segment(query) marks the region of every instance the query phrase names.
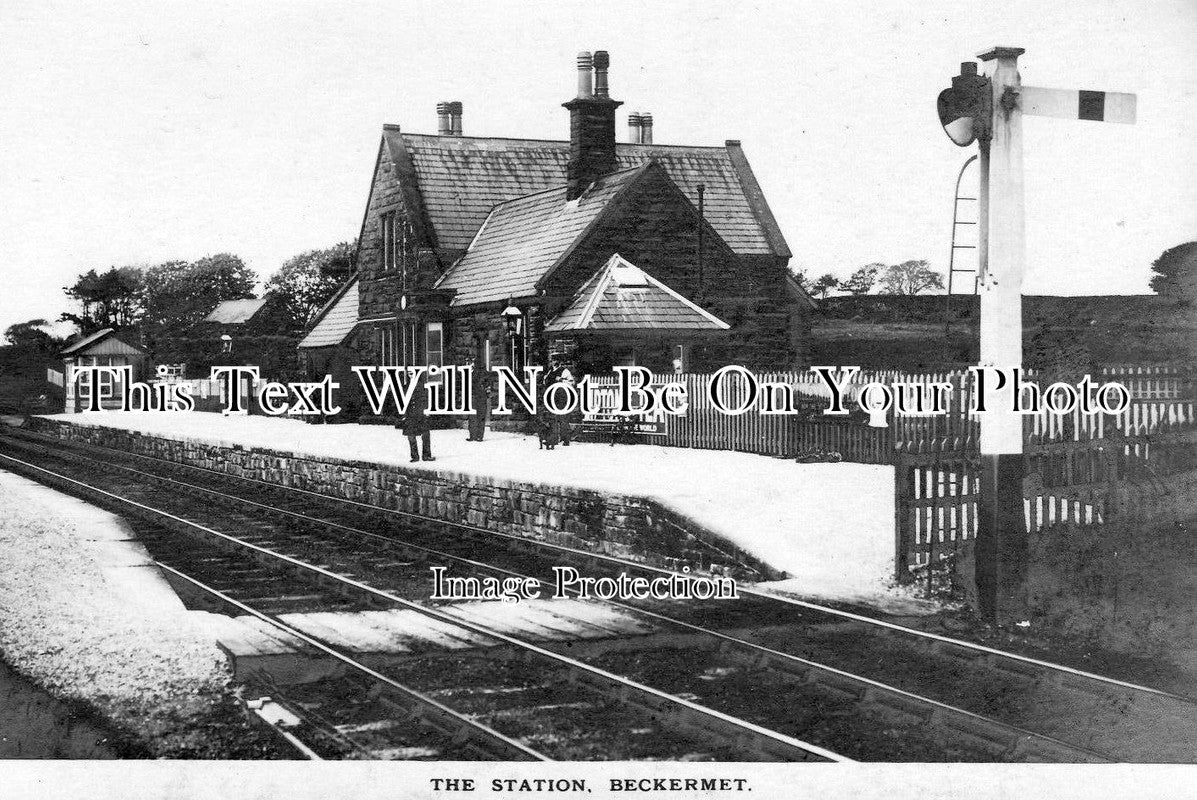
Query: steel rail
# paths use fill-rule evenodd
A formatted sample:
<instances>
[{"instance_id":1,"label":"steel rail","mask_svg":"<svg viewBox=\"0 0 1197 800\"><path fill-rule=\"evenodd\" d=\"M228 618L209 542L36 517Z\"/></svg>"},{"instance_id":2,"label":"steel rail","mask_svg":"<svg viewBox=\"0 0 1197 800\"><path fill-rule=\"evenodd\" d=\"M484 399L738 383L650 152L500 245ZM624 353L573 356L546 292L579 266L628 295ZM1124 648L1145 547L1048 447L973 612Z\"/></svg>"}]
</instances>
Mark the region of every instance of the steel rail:
<instances>
[{"instance_id":1,"label":"steel rail","mask_svg":"<svg viewBox=\"0 0 1197 800\"><path fill-rule=\"evenodd\" d=\"M904 636L923 640L933 647L944 646L977 653L991 659L1001 659L1027 665L1037 670L1090 681L1116 688L1160 697L1197 706L1195 698L1106 676L1072 667L986 646L981 644L904 626L866 615L745 586L739 586L739 592L758 598L790 605L883 629ZM94 448L210 474L235 481L258 484L270 489L309 496L324 501L361 508L364 513L378 513L414 519L422 522L465 530L475 534L518 542L521 546L554 550L581 561L602 562L655 575L688 579L693 577L663 568L549 542L537 541L464 523L442 520L417 513L391 509L253 478L235 475L213 469L90 443L71 442L71 445ZM37 437L59 442L64 440L34 432Z\"/></svg>"},{"instance_id":2,"label":"steel rail","mask_svg":"<svg viewBox=\"0 0 1197 800\"><path fill-rule=\"evenodd\" d=\"M499 755L519 755L521 760L534 760L547 761L552 759L488 727L469 718L369 667L276 618L249 606L160 561L152 560L154 564L241 611L265 622L374 680L409 699L413 705L427 708L437 717L448 720L452 723L448 728L428 722L444 733L459 736L468 733L469 737L481 736L484 742L499 744ZM84 482L8 455L0 453L0 458L49 475L56 481L81 487L87 492L101 495L179 524L183 524L234 542L234 538L168 513L120 496ZM269 552L247 543L241 544L263 552Z\"/></svg>"},{"instance_id":3,"label":"steel rail","mask_svg":"<svg viewBox=\"0 0 1197 800\"><path fill-rule=\"evenodd\" d=\"M706 636L740 649L739 660L759 668L768 668L787 674L816 674L842 692L844 681L859 691L858 700L921 719L924 723L961 730L985 730L988 740L995 741L1000 738L1008 755L1021 754L1031 747L1055 756L1062 751L1090 762L1108 762L1113 760L1100 753L1042 734L1016 726L825 664L767 647L724 633L619 601L598 599L598 602ZM107 465L160 482L164 482L257 508L389 544L401 550L415 551L503 575L542 582L540 578L360 529L330 520L322 519L195 484L117 464Z\"/></svg>"},{"instance_id":4,"label":"steel rail","mask_svg":"<svg viewBox=\"0 0 1197 800\"><path fill-rule=\"evenodd\" d=\"M413 689L402 684L273 616L260 611L193 577L158 560L151 560L155 565L206 593L246 614L250 615L295 638L408 699L411 712L431 727L458 739L466 738L479 751L487 755L516 756L521 760L552 761L549 757L474 720Z\"/></svg>"},{"instance_id":5,"label":"steel rail","mask_svg":"<svg viewBox=\"0 0 1197 800\"><path fill-rule=\"evenodd\" d=\"M683 726L707 734L725 735L718 729L732 729L738 736L727 737L741 747L751 741L753 750L762 754L818 761L849 762L853 760L826 749L771 730L601 669L518 638L422 605L318 566L177 516L0 452L0 459L5 459L100 495L238 546L370 596L411 610L446 624L467 630L568 667L571 678L581 683L614 685L619 701L637 708L673 716ZM631 697L631 692L639 696L639 701Z\"/></svg>"}]
</instances>

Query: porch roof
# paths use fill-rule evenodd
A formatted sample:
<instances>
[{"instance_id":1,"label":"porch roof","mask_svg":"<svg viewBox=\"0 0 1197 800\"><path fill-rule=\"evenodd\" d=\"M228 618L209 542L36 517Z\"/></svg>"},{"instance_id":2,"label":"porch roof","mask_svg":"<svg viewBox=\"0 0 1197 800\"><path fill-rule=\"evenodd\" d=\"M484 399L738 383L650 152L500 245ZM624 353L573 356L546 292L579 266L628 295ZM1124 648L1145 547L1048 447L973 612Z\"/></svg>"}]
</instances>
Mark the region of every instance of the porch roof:
<instances>
[{"instance_id":1,"label":"porch roof","mask_svg":"<svg viewBox=\"0 0 1197 800\"><path fill-rule=\"evenodd\" d=\"M635 332L643 334L677 331L696 333L726 331L729 325L634 265L616 253L581 288L568 307L547 324L545 330L554 333L585 332Z\"/></svg>"}]
</instances>

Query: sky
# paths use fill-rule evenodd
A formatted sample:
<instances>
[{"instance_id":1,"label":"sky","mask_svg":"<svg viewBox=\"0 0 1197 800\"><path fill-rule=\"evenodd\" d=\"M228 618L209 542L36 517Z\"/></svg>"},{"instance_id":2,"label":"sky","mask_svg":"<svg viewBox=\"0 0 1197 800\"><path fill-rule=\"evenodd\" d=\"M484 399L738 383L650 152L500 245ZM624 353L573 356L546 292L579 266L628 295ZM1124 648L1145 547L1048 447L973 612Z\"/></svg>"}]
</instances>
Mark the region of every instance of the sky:
<instances>
[{"instance_id":1,"label":"sky","mask_svg":"<svg viewBox=\"0 0 1197 800\"><path fill-rule=\"evenodd\" d=\"M626 111L651 111L657 143L712 145L739 138L794 255L791 266L845 276L862 264L924 258L941 271L947 267L955 175L973 149L956 148L938 126L934 101L963 61L994 45L1024 47L1020 68L1024 85L1137 93L1139 118L1135 126L1028 117L1024 123L1027 214L1027 295L1148 293L1149 265L1165 248L1197 238L1197 0L1113 0L982 3L936 0L913 2L502 2L113 2L98 4L4 0L0 16L0 327L35 317L56 318L69 304L61 289L86 269L236 253L264 278L290 256L357 236L383 122L414 132L436 132L436 102L462 100L465 134L565 139L578 50L609 50L611 96L622 101L616 134L626 138Z\"/></svg>"}]
</instances>

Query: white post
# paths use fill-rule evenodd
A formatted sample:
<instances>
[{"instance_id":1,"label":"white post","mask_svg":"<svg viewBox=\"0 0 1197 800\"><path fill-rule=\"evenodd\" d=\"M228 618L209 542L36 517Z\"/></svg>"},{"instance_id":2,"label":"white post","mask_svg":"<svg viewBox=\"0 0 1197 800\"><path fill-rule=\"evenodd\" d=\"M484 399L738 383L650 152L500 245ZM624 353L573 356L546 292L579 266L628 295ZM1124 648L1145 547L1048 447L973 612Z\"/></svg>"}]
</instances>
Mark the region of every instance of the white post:
<instances>
[{"instance_id":1,"label":"white post","mask_svg":"<svg viewBox=\"0 0 1197 800\"><path fill-rule=\"evenodd\" d=\"M985 63L993 94L990 139L981 143L981 277L980 364L1010 370L1022 366L1022 284L1025 265L1024 201L1021 111L1019 105L1020 80L1016 62L1023 49L997 47L978 55ZM1024 519L1022 417L1007 404L997 404L991 398L987 413L980 415L981 474L978 536L975 547L975 576L981 615L994 621L1004 618L1005 606L1021 583L1027 556L1027 537Z\"/></svg>"},{"instance_id":2,"label":"white post","mask_svg":"<svg viewBox=\"0 0 1197 800\"><path fill-rule=\"evenodd\" d=\"M76 406L77 396L74 372L75 361L73 359L64 361L64 384L65 404L64 413L75 413L77 409Z\"/></svg>"},{"instance_id":3,"label":"white post","mask_svg":"<svg viewBox=\"0 0 1197 800\"><path fill-rule=\"evenodd\" d=\"M1022 366L1022 285L1025 268L1024 188L1022 150L1022 114L1018 101L1020 78L1017 69L1017 59L1024 49L997 47L980 54L992 83L993 99L992 131L988 147L982 147L981 167L983 208L981 249L982 259L980 337L980 364L1006 370ZM993 410L982 416L980 449L983 454L1022 454L1022 417L1003 407L1001 412Z\"/></svg>"}]
</instances>

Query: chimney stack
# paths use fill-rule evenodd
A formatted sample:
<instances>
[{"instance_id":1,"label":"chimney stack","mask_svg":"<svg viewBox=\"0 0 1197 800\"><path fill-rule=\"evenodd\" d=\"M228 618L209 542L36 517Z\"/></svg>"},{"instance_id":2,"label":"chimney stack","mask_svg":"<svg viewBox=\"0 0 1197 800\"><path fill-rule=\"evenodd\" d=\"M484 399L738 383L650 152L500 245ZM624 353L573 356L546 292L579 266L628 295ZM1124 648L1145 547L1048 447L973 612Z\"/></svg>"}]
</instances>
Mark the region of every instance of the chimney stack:
<instances>
[{"instance_id":1,"label":"chimney stack","mask_svg":"<svg viewBox=\"0 0 1197 800\"><path fill-rule=\"evenodd\" d=\"M438 135L443 136L451 135L452 130L451 125L451 121L447 102L441 102L437 104L438 128Z\"/></svg>"},{"instance_id":2,"label":"chimney stack","mask_svg":"<svg viewBox=\"0 0 1197 800\"><path fill-rule=\"evenodd\" d=\"M578 53L577 58L577 67L578 73L577 77L578 87L577 98L588 98L593 96L592 74L593 60L590 51L583 51Z\"/></svg>"},{"instance_id":3,"label":"chimney stack","mask_svg":"<svg viewBox=\"0 0 1197 800\"><path fill-rule=\"evenodd\" d=\"M644 144L653 144L653 118L651 113L643 113L640 117L641 132L639 141Z\"/></svg>"},{"instance_id":4,"label":"chimney stack","mask_svg":"<svg viewBox=\"0 0 1197 800\"><path fill-rule=\"evenodd\" d=\"M592 58L585 52L578 54L578 96L562 105L570 111L570 148L567 169L567 200L573 200L580 196L590 184L602 176L616 171L615 111L622 104L608 97L607 74L609 57L606 51L596 51ZM592 64L594 71L592 86L589 68Z\"/></svg>"},{"instance_id":5,"label":"chimney stack","mask_svg":"<svg viewBox=\"0 0 1197 800\"><path fill-rule=\"evenodd\" d=\"M629 143L641 143L642 128L641 115L637 112L631 112L628 116Z\"/></svg>"},{"instance_id":6,"label":"chimney stack","mask_svg":"<svg viewBox=\"0 0 1197 800\"><path fill-rule=\"evenodd\" d=\"M452 101L447 104L450 118L450 135L457 137L462 136L462 126L463 106L460 101Z\"/></svg>"}]
</instances>

